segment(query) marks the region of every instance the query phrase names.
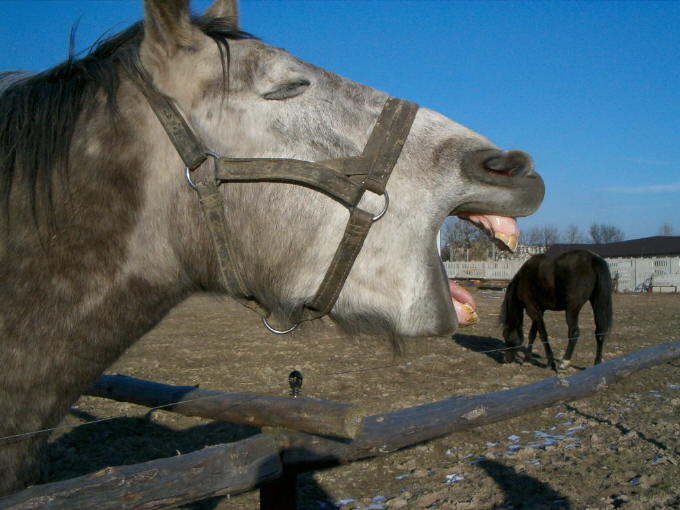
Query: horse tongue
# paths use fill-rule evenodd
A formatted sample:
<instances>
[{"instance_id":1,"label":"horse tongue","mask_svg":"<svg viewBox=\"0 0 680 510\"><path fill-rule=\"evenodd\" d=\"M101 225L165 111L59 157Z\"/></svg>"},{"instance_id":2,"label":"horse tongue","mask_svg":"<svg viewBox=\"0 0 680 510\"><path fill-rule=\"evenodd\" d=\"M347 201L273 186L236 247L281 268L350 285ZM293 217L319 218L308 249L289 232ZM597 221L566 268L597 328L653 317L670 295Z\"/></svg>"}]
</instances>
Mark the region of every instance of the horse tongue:
<instances>
[{"instance_id":1,"label":"horse tongue","mask_svg":"<svg viewBox=\"0 0 680 510\"><path fill-rule=\"evenodd\" d=\"M459 285L450 280L448 281L450 294L457 316L459 326L463 327L472 325L478 322L478 316L476 312L476 305L470 293L465 290Z\"/></svg>"},{"instance_id":2,"label":"horse tongue","mask_svg":"<svg viewBox=\"0 0 680 510\"><path fill-rule=\"evenodd\" d=\"M471 215L461 215L461 217L470 221L478 226L482 227L489 235L493 237L495 243L502 249L506 249L512 252L516 250L518 243L520 232L516 220L510 217L491 215L481 215L473 214Z\"/></svg>"}]
</instances>

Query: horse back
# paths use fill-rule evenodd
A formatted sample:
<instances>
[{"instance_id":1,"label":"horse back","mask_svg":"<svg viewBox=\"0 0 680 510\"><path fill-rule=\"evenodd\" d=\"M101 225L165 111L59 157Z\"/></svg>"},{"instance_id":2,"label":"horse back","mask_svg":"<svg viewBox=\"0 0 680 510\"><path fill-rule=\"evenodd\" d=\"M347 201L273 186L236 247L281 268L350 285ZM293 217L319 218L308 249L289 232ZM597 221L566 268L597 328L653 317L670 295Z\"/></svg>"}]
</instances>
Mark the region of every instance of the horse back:
<instances>
[{"instance_id":1,"label":"horse back","mask_svg":"<svg viewBox=\"0 0 680 510\"><path fill-rule=\"evenodd\" d=\"M565 310L570 307L579 306L592 298L598 289L598 281L607 287L608 267L606 261L597 255L587 250L573 250L555 257L544 254L534 256L525 263L515 277L517 281L517 291L523 302L540 310Z\"/></svg>"},{"instance_id":2,"label":"horse back","mask_svg":"<svg viewBox=\"0 0 680 510\"><path fill-rule=\"evenodd\" d=\"M565 309L570 306L579 306L591 299L602 285L609 286L609 271L606 261L594 253L587 250L572 250L561 255L555 259L555 270L557 287L560 291L560 300Z\"/></svg>"}]
</instances>

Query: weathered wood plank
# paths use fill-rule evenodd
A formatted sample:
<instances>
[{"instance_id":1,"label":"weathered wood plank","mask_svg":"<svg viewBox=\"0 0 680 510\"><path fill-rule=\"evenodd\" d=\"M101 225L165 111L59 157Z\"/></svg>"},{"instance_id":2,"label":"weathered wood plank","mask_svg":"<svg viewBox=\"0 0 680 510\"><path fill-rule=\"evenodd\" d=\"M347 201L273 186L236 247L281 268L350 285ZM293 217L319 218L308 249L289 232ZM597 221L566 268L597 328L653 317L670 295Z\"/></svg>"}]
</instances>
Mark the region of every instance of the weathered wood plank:
<instances>
[{"instance_id":1,"label":"weathered wood plank","mask_svg":"<svg viewBox=\"0 0 680 510\"><path fill-rule=\"evenodd\" d=\"M85 394L152 407L168 406L162 410L175 412L187 416L202 417L226 422L259 426L276 426L316 434L347 438L355 437L358 433L361 420L350 405L308 398L296 398L205 390L190 386L174 386L121 375L102 375Z\"/></svg>"},{"instance_id":2,"label":"weathered wood plank","mask_svg":"<svg viewBox=\"0 0 680 510\"><path fill-rule=\"evenodd\" d=\"M364 419L362 433L349 444L285 430L271 430L284 447L283 465L304 465L318 463L340 463L383 454L441 436L508 419L536 410L587 397L634 373L658 364L680 358L680 340L655 346L609 360L569 377L554 377L524 386L491 393L469 396L456 396L440 401L388 413L369 416Z\"/></svg>"},{"instance_id":3,"label":"weathered wood plank","mask_svg":"<svg viewBox=\"0 0 680 510\"><path fill-rule=\"evenodd\" d=\"M191 453L128 466L110 467L91 474L63 481L31 487L19 493L0 499L0 510L24 510L35 509L66 510L81 509L114 510L141 509L150 510L170 507L216 495L236 494L250 490L264 482L278 479L283 473L278 448L270 436L260 434L238 442L210 447Z\"/></svg>"}]
</instances>

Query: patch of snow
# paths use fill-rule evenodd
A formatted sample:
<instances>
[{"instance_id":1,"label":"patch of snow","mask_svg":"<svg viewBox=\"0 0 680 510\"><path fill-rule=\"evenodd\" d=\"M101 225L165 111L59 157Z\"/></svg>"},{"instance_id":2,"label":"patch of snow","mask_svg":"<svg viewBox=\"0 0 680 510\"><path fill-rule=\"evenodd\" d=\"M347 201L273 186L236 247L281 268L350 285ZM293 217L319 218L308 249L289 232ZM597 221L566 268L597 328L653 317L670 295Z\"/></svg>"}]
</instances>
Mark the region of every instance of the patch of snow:
<instances>
[{"instance_id":1,"label":"patch of snow","mask_svg":"<svg viewBox=\"0 0 680 510\"><path fill-rule=\"evenodd\" d=\"M452 485L453 484L464 480L464 477L462 476L458 473L453 473L446 475L445 483L448 485Z\"/></svg>"},{"instance_id":2,"label":"patch of snow","mask_svg":"<svg viewBox=\"0 0 680 510\"><path fill-rule=\"evenodd\" d=\"M352 498L348 498L346 499L342 499L335 502L334 505L339 508L340 507L356 501L356 500Z\"/></svg>"},{"instance_id":3,"label":"patch of snow","mask_svg":"<svg viewBox=\"0 0 680 510\"><path fill-rule=\"evenodd\" d=\"M568 430L567 435L572 435L581 430L585 429L586 428L584 425L580 425L578 426L570 427Z\"/></svg>"}]
</instances>

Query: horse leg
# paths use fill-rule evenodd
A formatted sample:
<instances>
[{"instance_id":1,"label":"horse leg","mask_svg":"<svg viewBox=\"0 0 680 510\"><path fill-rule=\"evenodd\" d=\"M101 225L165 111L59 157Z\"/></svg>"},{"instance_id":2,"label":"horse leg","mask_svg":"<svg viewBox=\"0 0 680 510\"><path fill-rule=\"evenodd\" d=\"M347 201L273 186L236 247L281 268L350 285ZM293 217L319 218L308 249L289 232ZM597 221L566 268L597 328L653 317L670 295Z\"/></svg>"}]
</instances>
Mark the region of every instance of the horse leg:
<instances>
[{"instance_id":1,"label":"horse leg","mask_svg":"<svg viewBox=\"0 0 680 510\"><path fill-rule=\"evenodd\" d=\"M537 333L537 325L536 321L532 321L531 327L528 336L528 343L527 348L525 352L525 361L531 361L533 356L532 350L533 346Z\"/></svg>"},{"instance_id":2,"label":"horse leg","mask_svg":"<svg viewBox=\"0 0 680 510\"><path fill-rule=\"evenodd\" d=\"M566 369L570 364L571 359L577 343L580 332L578 325L578 318L581 306L577 307L568 307L566 311L566 319L568 327L568 345L563 359L559 365L559 369L562 370Z\"/></svg>"},{"instance_id":3,"label":"horse leg","mask_svg":"<svg viewBox=\"0 0 680 510\"><path fill-rule=\"evenodd\" d=\"M602 362L603 352L603 347L609 331L611 321L611 317L601 317L594 308L595 316L595 333L597 346L596 355L594 362L594 364L598 364Z\"/></svg>"},{"instance_id":4,"label":"horse leg","mask_svg":"<svg viewBox=\"0 0 680 510\"><path fill-rule=\"evenodd\" d=\"M597 344L596 351L596 356L593 364L598 364L602 362L603 348L606 335L605 333L599 333L601 334L596 333L596 340Z\"/></svg>"},{"instance_id":5,"label":"horse leg","mask_svg":"<svg viewBox=\"0 0 680 510\"><path fill-rule=\"evenodd\" d=\"M557 371L557 367L553 352L548 340L548 336L543 317L543 312L535 309L530 310L527 307L527 312L532 319L533 323L535 324L544 347L547 359L547 363L553 370Z\"/></svg>"}]
</instances>

